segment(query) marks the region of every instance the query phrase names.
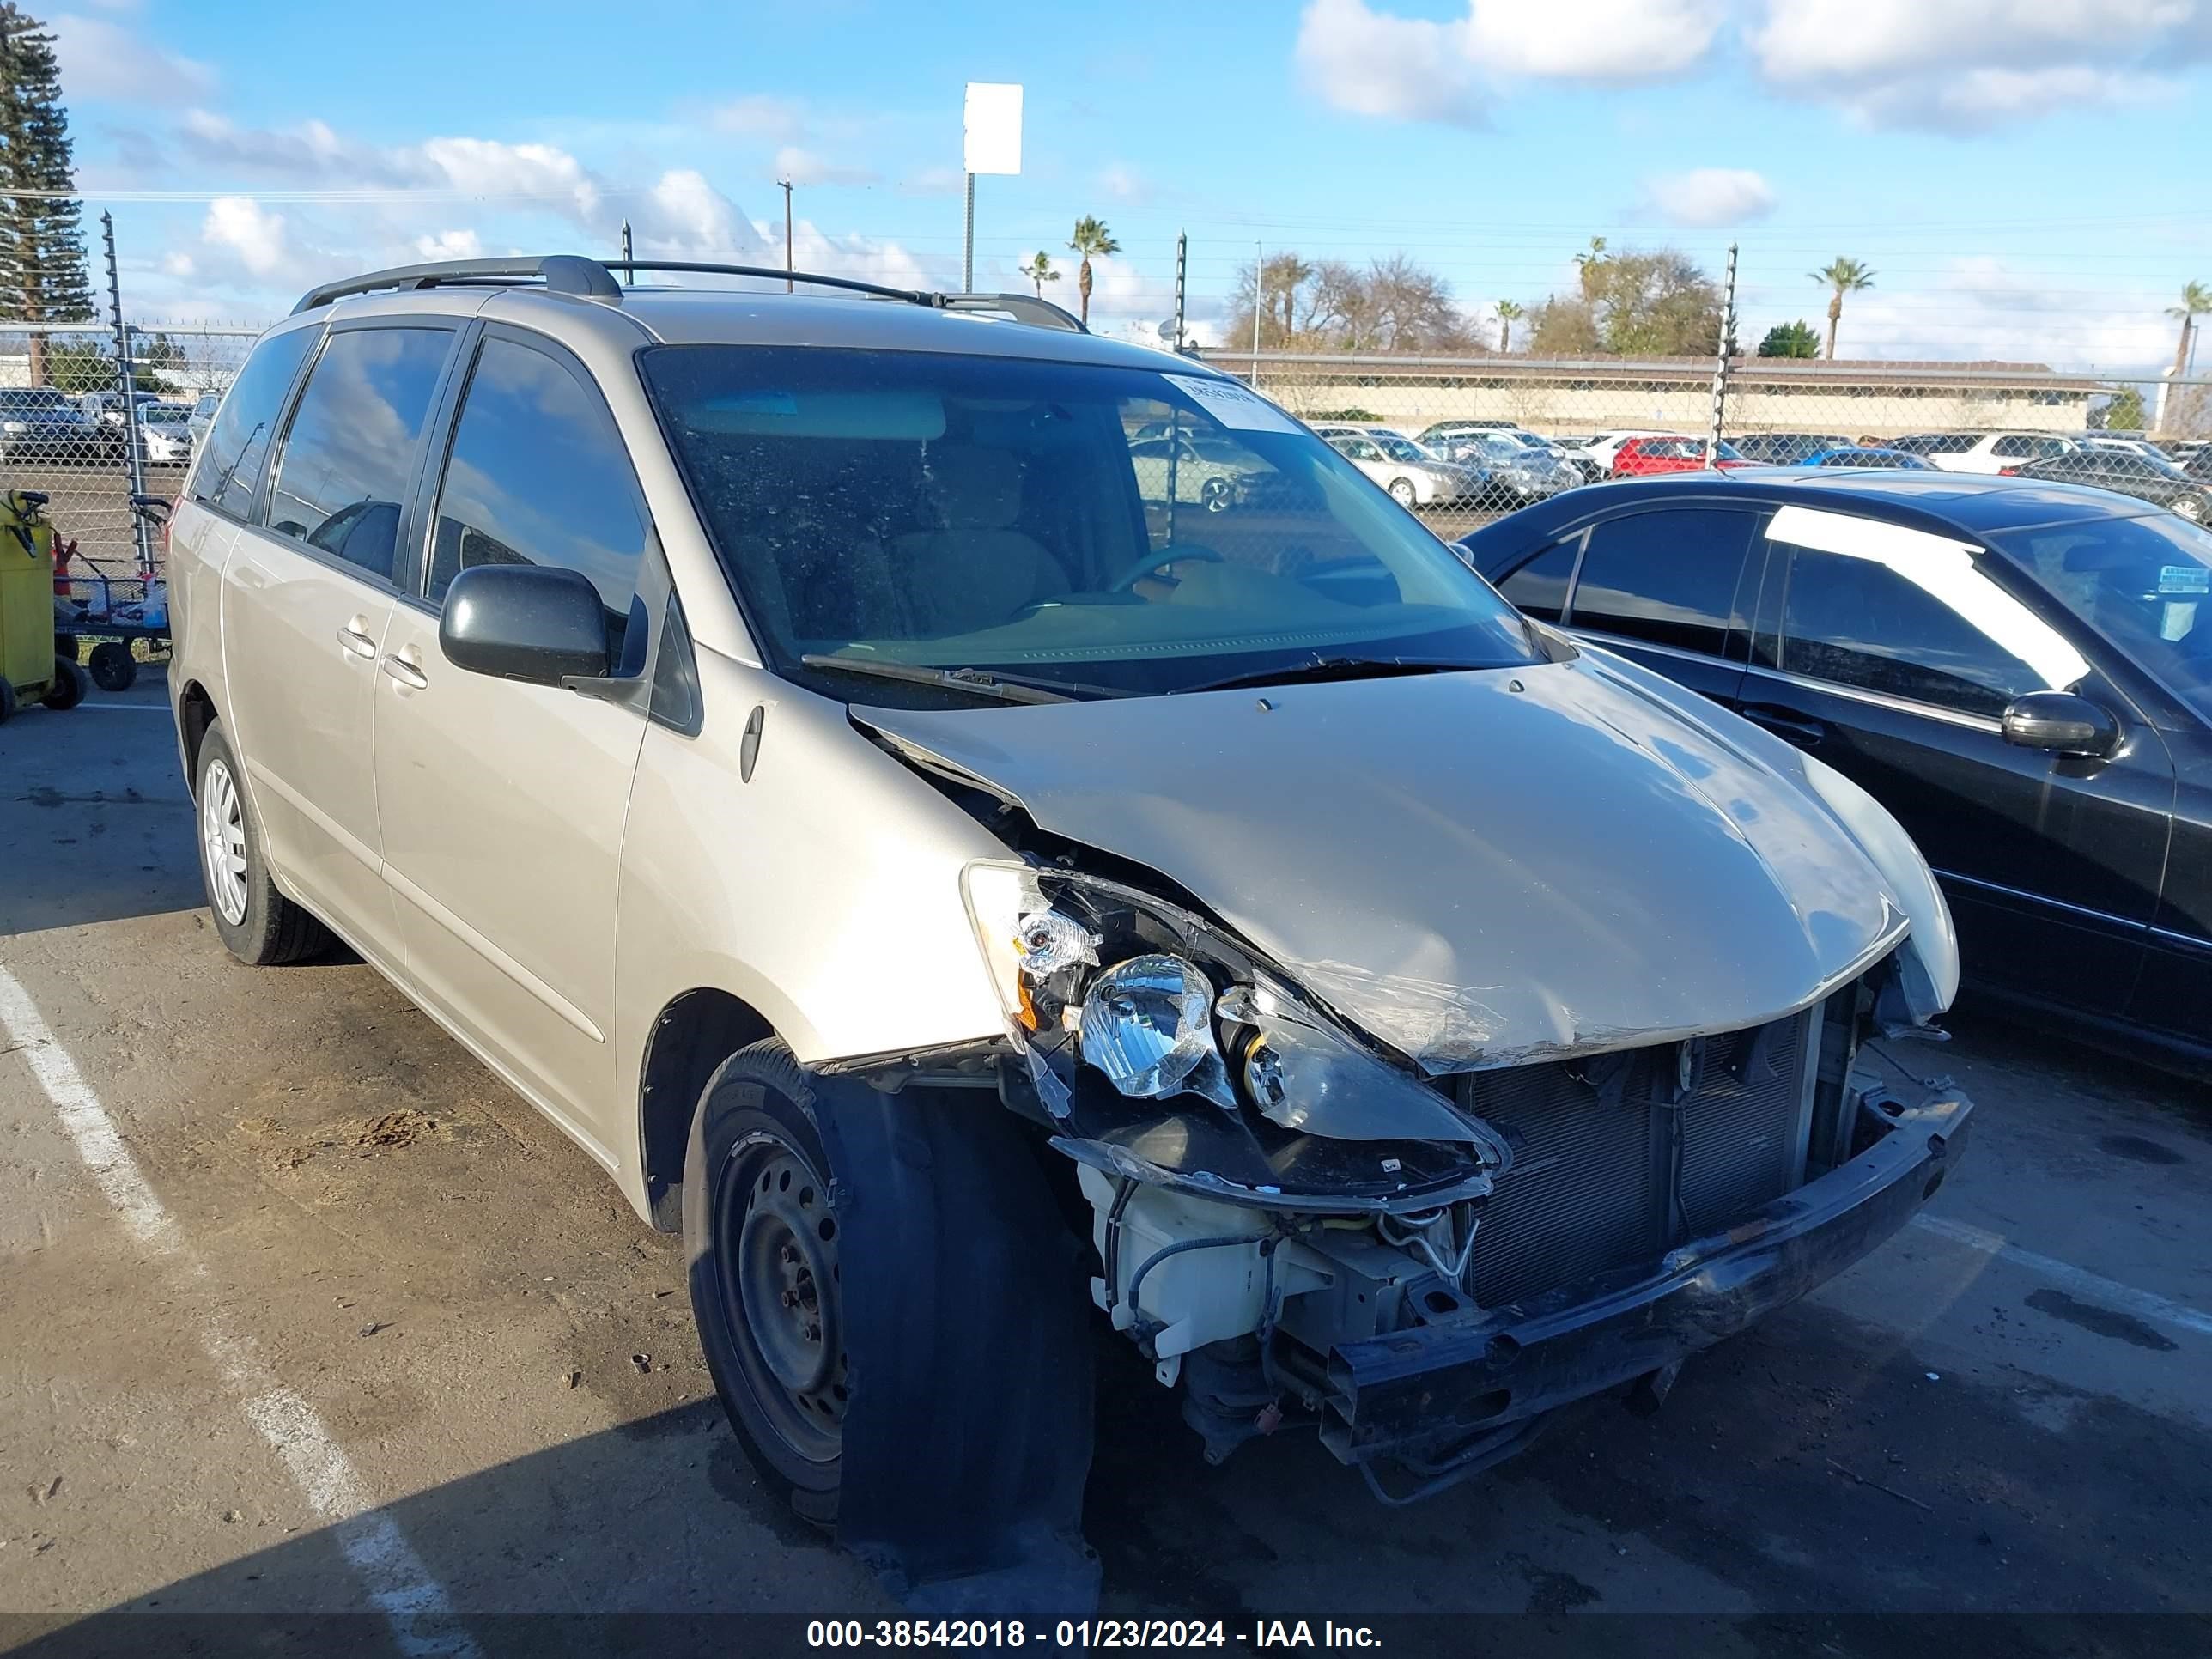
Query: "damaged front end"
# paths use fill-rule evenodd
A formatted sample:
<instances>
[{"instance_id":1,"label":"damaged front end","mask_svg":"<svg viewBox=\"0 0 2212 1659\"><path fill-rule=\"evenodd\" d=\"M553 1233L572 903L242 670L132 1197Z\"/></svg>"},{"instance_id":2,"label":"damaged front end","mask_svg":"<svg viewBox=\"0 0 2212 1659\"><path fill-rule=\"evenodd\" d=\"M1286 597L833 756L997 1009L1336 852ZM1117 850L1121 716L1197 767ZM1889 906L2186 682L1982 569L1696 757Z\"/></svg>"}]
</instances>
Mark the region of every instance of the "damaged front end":
<instances>
[{"instance_id":1,"label":"damaged front end","mask_svg":"<svg viewBox=\"0 0 2212 1659\"><path fill-rule=\"evenodd\" d=\"M1920 1022L1912 990L1928 976L1900 927L1792 1007L1739 1029L1610 1038L1571 1052L1447 1067L1383 1047L1336 1012L1319 988L1286 972L1210 919L1139 888L1052 866L987 860L965 872L967 902L1018 1052L1000 1066L1000 1094L1073 1161L1092 1216L1093 1300L1146 1354L1217 1462L1245 1439L1303 1421L1389 1502L1424 1496L1522 1449L1555 1407L1620 1387L1654 1404L1682 1359L1798 1296L1876 1246L1936 1188L1961 1146L1969 1103L1938 1085L1899 1092L1856 1066L1867 1035Z\"/></svg>"}]
</instances>

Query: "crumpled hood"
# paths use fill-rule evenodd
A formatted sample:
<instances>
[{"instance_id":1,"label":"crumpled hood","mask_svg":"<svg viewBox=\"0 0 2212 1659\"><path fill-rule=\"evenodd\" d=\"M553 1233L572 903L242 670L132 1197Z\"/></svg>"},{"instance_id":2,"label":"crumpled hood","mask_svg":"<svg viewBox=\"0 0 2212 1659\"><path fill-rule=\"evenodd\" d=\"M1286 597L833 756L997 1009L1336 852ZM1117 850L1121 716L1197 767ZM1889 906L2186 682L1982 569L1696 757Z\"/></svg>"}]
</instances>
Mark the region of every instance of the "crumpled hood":
<instances>
[{"instance_id":1,"label":"crumpled hood","mask_svg":"<svg viewBox=\"0 0 2212 1659\"><path fill-rule=\"evenodd\" d=\"M854 710L854 716L903 748L1014 797L1042 828L1149 866L1186 888L1310 992L1431 1073L1479 1069L1747 1027L1804 1007L1894 945L1908 927L1896 895L1859 843L1796 771L1760 759L1765 733L1733 739L1718 710L1711 720L1604 659L1589 655L1532 667L969 711Z\"/></svg>"}]
</instances>

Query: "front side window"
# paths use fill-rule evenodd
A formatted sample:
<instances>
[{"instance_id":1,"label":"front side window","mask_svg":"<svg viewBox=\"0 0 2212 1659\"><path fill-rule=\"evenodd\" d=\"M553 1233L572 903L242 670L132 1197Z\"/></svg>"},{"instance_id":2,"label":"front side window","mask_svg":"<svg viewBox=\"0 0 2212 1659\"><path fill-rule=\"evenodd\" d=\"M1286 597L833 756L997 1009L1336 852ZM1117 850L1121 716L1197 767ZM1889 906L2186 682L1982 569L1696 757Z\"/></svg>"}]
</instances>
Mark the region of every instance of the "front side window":
<instances>
[{"instance_id":1,"label":"front side window","mask_svg":"<svg viewBox=\"0 0 2212 1659\"><path fill-rule=\"evenodd\" d=\"M1573 600L1572 625L1718 658L1724 654L1753 516L1739 509L1684 507L1657 510L1606 521L1592 529Z\"/></svg>"},{"instance_id":2,"label":"front side window","mask_svg":"<svg viewBox=\"0 0 2212 1659\"><path fill-rule=\"evenodd\" d=\"M284 439L265 516L269 526L386 581L393 580L400 511L417 456L417 449L452 339L450 330L410 326L343 330L332 333L313 366Z\"/></svg>"},{"instance_id":3,"label":"front side window","mask_svg":"<svg viewBox=\"0 0 2212 1659\"><path fill-rule=\"evenodd\" d=\"M2103 519L1993 533L1991 544L2086 624L2168 687L2205 719L2212 720L2212 534L2172 514L2157 514L2139 517Z\"/></svg>"},{"instance_id":4,"label":"front side window","mask_svg":"<svg viewBox=\"0 0 2212 1659\"><path fill-rule=\"evenodd\" d=\"M1328 658L1413 657L1479 667L1528 664L1529 644L1516 616L1440 542L1381 495L1337 451L1379 453L1366 438L1317 439L1278 410L1229 381L1142 368L914 352L717 345L653 348L640 361L680 471L767 653L780 671L844 698L855 696L854 677L800 661L809 656L897 667L975 668L1118 694L1168 692ZM1153 430L1182 432L1186 447L1155 454ZM906 696L886 680L863 700Z\"/></svg>"},{"instance_id":5,"label":"front side window","mask_svg":"<svg viewBox=\"0 0 2212 1659\"><path fill-rule=\"evenodd\" d=\"M2087 673L2089 666L2074 646L1981 569L1972 549L1926 532L1837 514L1787 508L1778 514L1768 534L1790 551L1780 639L1780 665L1786 672L1994 719L2014 696L2033 690L2068 689Z\"/></svg>"},{"instance_id":6,"label":"front side window","mask_svg":"<svg viewBox=\"0 0 2212 1659\"><path fill-rule=\"evenodd\" d=\"M1526 615L1556 623L1561 619L1581 538L1575 538L1547 549L1509 575L1500 585L1500 592Z\"/></svg>"},{"instance_id":7,"label":"front side window","mask_svg":"<svg viewBox=\"0 0 2212 1659\"><path fill-rule=\"evenodd\" d=\"M306 327L265 337L256 345L222 404L191 478L191 499L241 518L248 514L284 399L304 359L322 336L319 328Z\"/></svg>"},{"instance_id":8,"label":"front side window","mask_svg":"<svg viewBox=\"0 0 2212 1659\"><path fill-rule=\"evenodd\" d=\"M617 637L629 616L647 534L627 450L601 398L552 356L506 338L485 341L467 386L438 498L428 595L438 603L459 571L483 563L551 565L579 571L592 580L607 610L611 635Z\"/></svg>"}]
</instances>

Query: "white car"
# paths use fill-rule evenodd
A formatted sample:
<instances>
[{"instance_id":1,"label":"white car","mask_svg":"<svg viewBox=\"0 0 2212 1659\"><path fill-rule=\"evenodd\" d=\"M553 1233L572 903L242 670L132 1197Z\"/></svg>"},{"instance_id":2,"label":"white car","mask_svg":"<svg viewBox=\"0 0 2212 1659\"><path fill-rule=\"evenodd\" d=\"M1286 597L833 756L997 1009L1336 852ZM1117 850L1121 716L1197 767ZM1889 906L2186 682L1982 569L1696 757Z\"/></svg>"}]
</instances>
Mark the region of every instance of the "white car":
<instances>
[{"instance_id":1,"label":"white car","mask_svg":"<svg viewBox=\"0 0 2212 1659\"><path fill-rule=\"evenodd\" d=\"M1565 441L1560 447L1567 459L1589 476L1601 478L1610 473L1619 447L1633 439L1680 435L1657 428L1612 428L1580 439Z\"/></svg>"},{"instance_id":2,"label":"white car","mask_svg":"<svg viewBox=\"0 0 2212 1659\"><path fill-rule=\"evenodd\" d=\"M192 406L182 404L143 403L138 407L138 428L142 458L149 464L180 465L190 462L194 449L191 424L193 415Z\"/></svg>"},{"instance_id":3,"label":"white car","mask_svg":"<svg viewBox=\"0 0 2212 1659\"><path fill-rule=\"evenodd\" d=\"M1936 469L1955 472L1994 475L2027 462L2049 459L2079 451L2079 443L2056 434L2014 431L1994 432L1910 434L1894 441L1887 447L1917 454Z\"/></svg>"},{"instance_id":4,"label":"white car","mask_svg":"<svg viewBox=\"0 0 2212 1659\"><path fill-rule=\"evenodd\" d=\"M2147 440L2118 436L2086 435L2079 441L2079 447L2088 449L2131 454L2162 465L2179 465L2180 458L2168 453Z\"/></svg>"},{"instance_id":5,"label":"white car","mask_svg":"<svg viewBox=\"0 0 2212 1659\"><path fill-rule=\"evenodd\" d=\"M1486 477L1480 469L1445 460L1401 436L1379 434L1370 430L1339 428L1318 430L1326 441L1407 509L1468 500L1478 495Z\"/></svg>"}]
</instances>

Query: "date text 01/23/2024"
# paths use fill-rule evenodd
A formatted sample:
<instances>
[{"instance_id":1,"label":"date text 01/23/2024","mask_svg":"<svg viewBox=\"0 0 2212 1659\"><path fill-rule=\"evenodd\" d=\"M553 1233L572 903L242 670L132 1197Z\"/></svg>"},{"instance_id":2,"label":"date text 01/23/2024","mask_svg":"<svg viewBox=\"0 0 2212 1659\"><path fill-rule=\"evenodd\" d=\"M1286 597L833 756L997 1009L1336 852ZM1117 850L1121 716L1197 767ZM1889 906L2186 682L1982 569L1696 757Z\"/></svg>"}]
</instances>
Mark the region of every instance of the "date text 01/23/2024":
<instances>
[{"instance_id":1,"label":"date text 01/23/2024","mask_svg":"<svg viewBox=\"0 0 2212 1659\"><path fill-rule=\"evenodd\" d=\"M1230 1628L1224 1620L1058 1620L1054 1626L1032 1627L1022 1620L811 1620L807 1626L806 1640L810 1649L881 1648L920 1649L1053 1647L1058 1649L1220 1648L1239 1646L1254 1649L1372 1649L1382 1644L1372 1627L1300 1620L1257 1620L1249 1628Z\"/></svg>"}]
</instances>

